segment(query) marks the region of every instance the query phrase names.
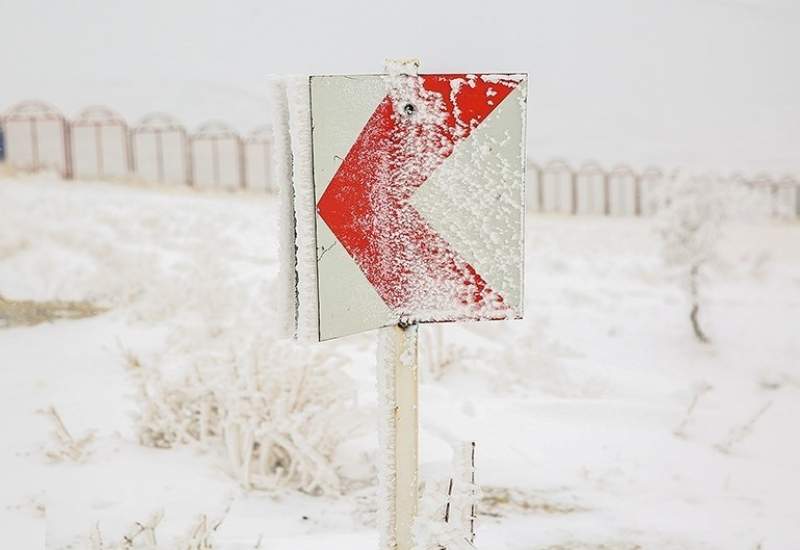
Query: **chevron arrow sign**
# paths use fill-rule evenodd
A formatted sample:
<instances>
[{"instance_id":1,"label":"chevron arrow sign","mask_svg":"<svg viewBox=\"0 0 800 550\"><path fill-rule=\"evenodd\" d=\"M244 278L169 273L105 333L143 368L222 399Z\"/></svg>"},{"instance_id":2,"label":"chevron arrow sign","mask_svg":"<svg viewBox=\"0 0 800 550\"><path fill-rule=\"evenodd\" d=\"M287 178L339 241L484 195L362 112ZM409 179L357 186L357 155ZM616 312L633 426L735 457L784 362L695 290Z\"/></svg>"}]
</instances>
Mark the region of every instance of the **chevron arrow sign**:
<instances>
[{"instance_id":1,"label":"chevron arrow sign","mask_svg":"<svg viewBox=\"0 0 800 550\"><path fill-rule=\"evenodd\" d=\"M406 323L512 319L522 317L526 77L518 74L431 74L417 75L310 76L313 174L317 221L316 225L319 337L324 340L379 327Z\"/></svg>"}]
</instances>

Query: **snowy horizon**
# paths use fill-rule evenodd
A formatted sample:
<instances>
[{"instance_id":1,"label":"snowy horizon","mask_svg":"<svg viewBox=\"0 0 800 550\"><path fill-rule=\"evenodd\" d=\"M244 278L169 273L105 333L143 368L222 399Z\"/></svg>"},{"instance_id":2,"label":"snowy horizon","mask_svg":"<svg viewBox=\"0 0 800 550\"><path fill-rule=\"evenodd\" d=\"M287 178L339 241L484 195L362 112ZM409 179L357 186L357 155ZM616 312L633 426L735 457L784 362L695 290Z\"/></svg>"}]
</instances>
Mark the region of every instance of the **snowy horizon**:
<instances>
[{"instance_id":1,"label":"snowy horizon","mask_svg":"<svg viewBox=\"0 0 800 550\"><path fill-rule=\"evenodd\" d=\"M267 75L274 73L380 73L385 57L417 56L422 62L422 72L522 71L530 74L529 156L541 162L557 156L576 163L589 160L717 170L779 173L800 171L797 151L800 146L800 74L793 67L792 52L800 51L800 7L791 1L684 1L666 3L619 0L597 4L573 0L556 4L541 1L493 3L490 9L476 2L461 3L456 11L444 5L411 1L401 7L348 1L316 6L301 3L274 7L251 1L229 6L206 2L112 4L91 0L69 5L42 2L4 3L0 8L1 63L3 67L0 108L3 112L19 101L37 98L52 104L71 117L84 107L100 103L117 110L133 124L152 110L172 114L193 130L208 119L223 120L243 133L268 121Z\"/></svg>"}]
</instances>

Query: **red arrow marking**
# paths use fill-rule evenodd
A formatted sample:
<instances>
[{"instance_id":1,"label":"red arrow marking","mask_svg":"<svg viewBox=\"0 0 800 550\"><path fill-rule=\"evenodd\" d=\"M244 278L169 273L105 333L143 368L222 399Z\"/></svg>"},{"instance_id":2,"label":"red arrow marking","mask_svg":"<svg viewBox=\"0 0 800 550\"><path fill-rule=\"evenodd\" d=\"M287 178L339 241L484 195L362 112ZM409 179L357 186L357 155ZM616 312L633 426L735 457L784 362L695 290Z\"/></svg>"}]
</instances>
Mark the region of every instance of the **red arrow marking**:
<instances>
[{"instance_id":1,"label":"red arrow marking","mask_svg":"<svg viewBox=\"0 0 800 550\"><path fill-rule=\"evenodd\" d=\"M477 271L456 252L443 237L433 230L409 201L414 193L455 149L517 86L516 81L469 75L421 75L391 77L389 92L371 116L326 189L317 206L319 214L351 256L388 306L400 314L426 315L433 320L447 320L456 317L506 318L509 310L501 295L491 289Z\"/></svg>"}]
</instances>

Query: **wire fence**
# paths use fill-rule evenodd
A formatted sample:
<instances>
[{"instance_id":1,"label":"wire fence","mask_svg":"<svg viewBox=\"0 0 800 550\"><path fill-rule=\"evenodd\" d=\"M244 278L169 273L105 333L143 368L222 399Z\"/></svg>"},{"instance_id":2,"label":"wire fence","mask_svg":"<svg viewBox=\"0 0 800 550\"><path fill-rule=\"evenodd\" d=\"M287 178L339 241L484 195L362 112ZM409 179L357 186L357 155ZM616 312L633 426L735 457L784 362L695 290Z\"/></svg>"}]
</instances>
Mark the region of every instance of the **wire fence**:
<instances>
[{"instance_id":1,"label":"wire fence","mask_svg":"<svg viewBox=\"0 0 800 550\"><path fill-rule=\"evenodd\" d=\"M268 127L262 126L243 136L224 123L216 121L206 123L193 132L168 114L156 113L147 115L134 126L107 107L88 107L71 120L49 104L29 100L13 107L0 117L0 138L6 163L16 169L33 171L52 170L67 178L136 178L161 183L205 188L250 189L272 192L276 189L270 173L271 135ZM654 168L639 170L621 164L608 170L596 163L587 163L576 169L560 159L543 164L528 162L527 206L531 211L572 215L645 216L653 214L658 209L660 193L677 173ZM772 216L786 218L800 218L800 180L795 176L773 177L764 173L751 178L740 174L714 178L764 191Z\"/></svg>"},{"instance_id":2,"label":"wire fence","mask_svg":"<svg viewBox=\"0 0 800 550\"><path fill-rule=\"evenodd\" d=\"M137 178L160 183L209 188L248 189L274 191L269 171L270 163L271 138L268 128L260 127L243 136L222 122L208 122L192 132L170 115L158 113L148 115L133 126L109 108L98 106L84 109L73 119L69 119L55 108L43 102L28 101L16 105L0 117L0 133L3 137L5 162L16 169L30 171L55 171L65 178Z\"/></svg>"}]
</instances>

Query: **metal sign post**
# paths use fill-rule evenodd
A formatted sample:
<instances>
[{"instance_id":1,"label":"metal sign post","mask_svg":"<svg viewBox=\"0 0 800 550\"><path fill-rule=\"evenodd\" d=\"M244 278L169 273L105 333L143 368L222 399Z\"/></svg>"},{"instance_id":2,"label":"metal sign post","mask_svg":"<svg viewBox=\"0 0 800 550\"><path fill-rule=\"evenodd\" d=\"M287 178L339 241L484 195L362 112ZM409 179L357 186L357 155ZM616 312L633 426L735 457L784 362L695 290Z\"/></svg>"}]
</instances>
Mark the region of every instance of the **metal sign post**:
<instances>
[{"instance_id":1,"label":"metal sign post","mask_svg":"<svg viewBox=\"0 0 800 550\"><path fill-rule=\"evenodd\" d=\"M526 74L416 74L416 64L400 63L382 75L330 75L287 78L273 85L275 152L273 174L284 182L282 218L288 220L283 235L286 326L299 338L320 342L378 328L379 482L378 512L381 550L412 550L418 503L418 323L519 319L523 312L523 266Z\"/></svg>"},{"instance_id":2,"label":"metal sign post","mask_svg":"<svg viewBox=\"0 0 800 550\"><path fill-rule=\"evenodd\" d=\"M417 511L418 493L418 326L413 325L405 327L398 326L381 329L378 341L378 395L380 414L379 451L381 455L378 498L386 505L378 508L383 512L379 522L379 532L381 539L381 549L410 550L413 546L413 526Z\"/></svg>"}]
</instances>

